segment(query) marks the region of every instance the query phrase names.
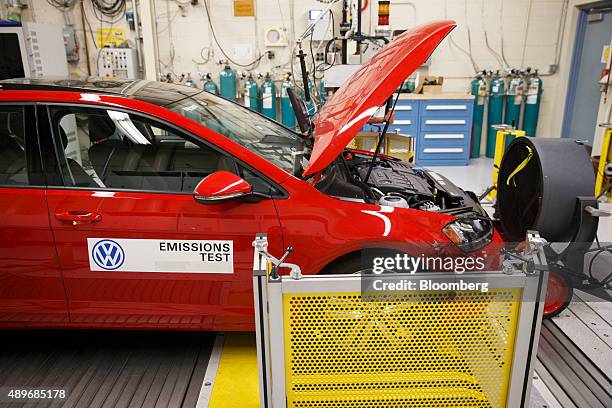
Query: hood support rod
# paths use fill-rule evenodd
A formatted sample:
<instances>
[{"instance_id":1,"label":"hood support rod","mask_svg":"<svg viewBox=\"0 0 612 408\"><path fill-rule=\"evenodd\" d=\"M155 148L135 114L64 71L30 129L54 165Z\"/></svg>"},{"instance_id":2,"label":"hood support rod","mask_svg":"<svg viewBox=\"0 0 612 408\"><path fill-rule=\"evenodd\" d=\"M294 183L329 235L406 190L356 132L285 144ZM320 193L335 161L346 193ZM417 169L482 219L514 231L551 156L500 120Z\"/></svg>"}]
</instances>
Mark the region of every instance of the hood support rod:
<instances>
[{"instance_id":1,"label":"hood support rod","mask_svg":"<svg viewBox=\"0 0 612 408\"><path fill-rule=\"evenodd\" d=\"M380 135L369 167L363 182L367 184L371 173L379 153L382 144L386 136L387 131L391 121L391 118L394 112L397 102L399 98L400 92L402 86L400 84L400 87L395 98L392 106L390 110L385 114L386 118L384 127Z\"/></svg>"}]
</instances>

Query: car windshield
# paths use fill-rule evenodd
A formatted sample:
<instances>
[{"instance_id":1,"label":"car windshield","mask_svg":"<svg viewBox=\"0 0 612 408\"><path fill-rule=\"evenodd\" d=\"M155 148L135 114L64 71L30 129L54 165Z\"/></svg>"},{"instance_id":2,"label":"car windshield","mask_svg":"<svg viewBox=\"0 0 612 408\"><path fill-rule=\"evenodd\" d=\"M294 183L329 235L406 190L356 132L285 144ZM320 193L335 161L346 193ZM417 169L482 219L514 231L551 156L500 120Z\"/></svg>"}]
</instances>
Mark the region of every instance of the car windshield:
<instances>
[{"instance_id":1,"label":"car windshield","mask_svg":"<svg viewBox=\"0 0 612 408\"><path fill-rule=\"evenodd\" d=\"M199 123L208 128L227 137L232 140L291 174L296 173L294 163L300 157L294 153L301 150L302 137L277 123L234 103L204 91L194 95L191 95L165 106L165 107Z\"/></svg>"}]
</instances>

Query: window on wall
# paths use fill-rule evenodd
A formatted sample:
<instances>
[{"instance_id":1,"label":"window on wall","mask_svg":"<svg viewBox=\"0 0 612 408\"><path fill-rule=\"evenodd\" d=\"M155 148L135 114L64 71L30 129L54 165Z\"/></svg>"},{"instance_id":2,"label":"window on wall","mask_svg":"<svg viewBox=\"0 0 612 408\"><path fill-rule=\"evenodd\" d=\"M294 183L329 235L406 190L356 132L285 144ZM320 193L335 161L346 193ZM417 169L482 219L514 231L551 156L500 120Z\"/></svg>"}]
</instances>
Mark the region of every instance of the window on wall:
<instances>
[{"instance_id":1,"label":"window on wall","mask_svg":"<svg viewBox=\"0 0 612 408\"><path fill-rule=\"evenodd\" d=\"M0 106L0 185L11 186L28 185L29 181L26 154L26 146L24 124L24 107L14 107Z\"/></svg>"},{"instance_id":2,"label":"window on wall","mask_svg":"<svg viewBox=\"0 0 612 408\"><path fill-rule=\"evenodd\" d=\"M116 189L191 193L199 182L205 177L220 169L237 173L234 160L201 142L192 139L162 124L119 111L85 108L52 107L50 113L64 186L96 188L118 190Z\"/></svg>"}]
</instances>

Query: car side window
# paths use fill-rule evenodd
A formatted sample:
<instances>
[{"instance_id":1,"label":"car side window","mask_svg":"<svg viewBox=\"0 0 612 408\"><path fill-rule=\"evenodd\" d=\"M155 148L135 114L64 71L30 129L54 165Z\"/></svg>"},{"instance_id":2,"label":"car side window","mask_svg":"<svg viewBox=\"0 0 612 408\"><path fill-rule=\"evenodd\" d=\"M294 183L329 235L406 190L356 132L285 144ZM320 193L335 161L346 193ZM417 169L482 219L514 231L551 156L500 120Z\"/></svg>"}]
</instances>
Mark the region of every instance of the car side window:
<instances>
[{"instance_id":1,"label":"car side window","mask_svg":"<svg viewBox=\"0 0 612 408\"><path fill-rule=\"evenodd\" d=\"M236 165L233 159L206 145L183 135L163 124L123 112L111 110L73 107L50 107L51 123L64 186L84 187L115 190L119 189L185 193L191 193L199 182L205 177L220 169L237 173Z\"/></svg>"},{"instance_id":2,"label":"car side window","mask_svg":"<svg viewBox=\"0 0 612 408\"><path fill-rule=\"evenodd\" d=\"M27 163L24 118L24 107L17 107L0 106L0 185L7 186L12 186L29 185L28 168Z\"/></svg>"}]
</instances>

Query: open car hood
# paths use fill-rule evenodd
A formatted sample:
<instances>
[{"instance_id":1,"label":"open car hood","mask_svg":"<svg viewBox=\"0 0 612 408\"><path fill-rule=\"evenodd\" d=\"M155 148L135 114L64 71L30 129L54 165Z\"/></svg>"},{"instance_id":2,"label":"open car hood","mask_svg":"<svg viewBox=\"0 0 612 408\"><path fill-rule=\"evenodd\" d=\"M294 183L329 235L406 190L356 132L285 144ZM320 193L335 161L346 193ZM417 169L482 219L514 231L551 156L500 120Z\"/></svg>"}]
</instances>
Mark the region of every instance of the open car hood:
<instances>
[{"instance_id":1,"label":"open car hood","mask_svg":"<svg viewBox=\"0 0 612 408\"><path fill-rule=\"evenodd\" d=\"M405 79L424 63L438 45L457 24L451 20L441 20L417 26L403 33L379 51L365 64L349 78L346 82L326 103L314 118L314 145L309 162L304 171L304 176L316 173L326 168L343 150L380 106L384 104Z\"/></svg>"}]
</instances>

